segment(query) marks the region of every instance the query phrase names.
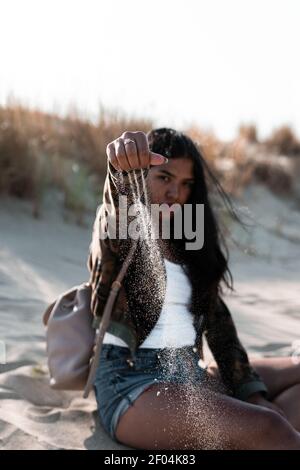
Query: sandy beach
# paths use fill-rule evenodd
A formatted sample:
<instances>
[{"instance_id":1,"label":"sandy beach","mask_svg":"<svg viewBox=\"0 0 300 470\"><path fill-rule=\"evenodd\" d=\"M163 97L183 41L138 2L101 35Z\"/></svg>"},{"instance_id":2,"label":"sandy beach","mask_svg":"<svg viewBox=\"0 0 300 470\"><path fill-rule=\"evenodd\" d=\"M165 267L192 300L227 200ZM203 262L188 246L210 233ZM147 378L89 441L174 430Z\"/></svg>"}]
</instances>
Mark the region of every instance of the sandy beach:
<instances>
[{"instance_id":1,"label":"sandy beach","mask_svg":"<svg viewBox=\"0 0 300 470\"><path fill-rule=\"evenodd\" d=\"M33 219L30 203L10 198L0 198L0 340L2 344L2 361L4 357L4 344L6 351L6 363L0 365L0 449L112 449L123 448L111 440L103 430L97 417L96 403L92 393L87 401L78 392L58 392L51 389L48 384L49 379L46 364L45 339L42 315L46 306L65 290L88 279L86 263L93 219L93 215L87 216L84 228L63 220L61 211L50 204L45 208L40 219ZM247 233L235 224L230 227L229 245L231 256L231 266L235 282L235 293L226 295L226 300L233 314L241 339L250 355L300 355L300 312L299 282L300 278L300 210L295 201L277 198L262 186L251 186L237 203L242 213L246 214L253 227ZM210 360L210 353L206 349L206 358Z\"/></svg>"}]
</instances>

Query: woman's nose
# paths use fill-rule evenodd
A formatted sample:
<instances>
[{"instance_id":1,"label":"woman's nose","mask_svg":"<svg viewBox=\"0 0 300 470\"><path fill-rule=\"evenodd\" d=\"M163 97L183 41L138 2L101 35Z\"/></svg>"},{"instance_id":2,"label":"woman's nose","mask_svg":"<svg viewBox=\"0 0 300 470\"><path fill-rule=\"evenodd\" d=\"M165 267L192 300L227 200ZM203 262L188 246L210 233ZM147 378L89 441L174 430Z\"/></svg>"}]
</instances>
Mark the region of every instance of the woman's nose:
<instances>
[{"instance_id":1,"label":"woman's nose","mask_svg":"<svg viewBox=\"0 0 300 470\"><path fill-rule=\"evenodd\" d=\"M179 194L179 190L178 185L174 184L168 188L167 194L168 198L169 198L175 201L176 200L178 199Z\"/></svg>"}]
</instances>

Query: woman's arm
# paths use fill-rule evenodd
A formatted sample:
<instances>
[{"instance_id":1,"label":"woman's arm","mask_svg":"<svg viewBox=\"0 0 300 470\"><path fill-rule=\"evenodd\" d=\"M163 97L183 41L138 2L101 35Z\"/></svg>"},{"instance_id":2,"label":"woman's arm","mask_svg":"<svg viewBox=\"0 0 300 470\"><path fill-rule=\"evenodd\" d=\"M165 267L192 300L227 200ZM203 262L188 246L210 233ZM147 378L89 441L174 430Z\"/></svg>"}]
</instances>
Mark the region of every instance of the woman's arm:
<instances>
[{"instance_id":1,"label":"woman's arm","mask_svg":"<svg viewBox=\"0 0 300 470\"><path fill-rule=\"evenodd\" d=\"M249 396L259 392L266 396L267 394L267 388L257 372L251 366L249 362L248 356L238 337L236 328L229 310L223 300L219 296L216 310L207 316L205 334L208 344L215 359L218 365L221 377L225 385L233 396L242 400L246 400Z\"/></svg>"},{"instance_id":2,"label":"woman's arm","mask_svg":"<svg viewBox=\"0 0 300 470\"><path fill-rule=\"evenodd\" d=\"M124 132L121 137L109 143L106 148L107 158L107 173L104 185L102 205L98 206L93 228L93 234L88 257L87 264L90 274L90 281L92 288L92 296L91 307L93 312L103 310L111 284L117 274L116 269L117 265L116 260L119 256L120 244L120 196L126 196L124 201L126 213L130 204L134 203L133 192L140 198L143 193L143 178L146 178L150 166L165 163L166 159L161 155L150 152L146 135L142 131ZM127 233L127 222L121 224L122 228L126 229L125 236ZM132 172L133 168L138 171Z\"/></svg>"},{"instance_id":3,"label":"woman's arm","mask_svg":"<svg viewBox=\"0 0 300 470\"><path fill-rule=\"evenodd\" d=\"M145 133L140 131L132 132L126 131L118 138L108 144L106 149L107 157L107 173L104 185L102 205L98 206L93 232L93 240L90 246L91 250L88 262L89 270L100 254L99 239L103 240L102 245L117 254L118 250L120 237L119 235L120 207L121 201L124 206L124 212L128 212L128 207L135 202L135 197L140 199L144 192L143 179L145 179L149 170L150 165L158 165L166 162L165 157L150 151L146 135ZM125 231L127 228L123 222L122 226ZM138 170L134 172L131 170Z\"/></svg>"}]
</instances>

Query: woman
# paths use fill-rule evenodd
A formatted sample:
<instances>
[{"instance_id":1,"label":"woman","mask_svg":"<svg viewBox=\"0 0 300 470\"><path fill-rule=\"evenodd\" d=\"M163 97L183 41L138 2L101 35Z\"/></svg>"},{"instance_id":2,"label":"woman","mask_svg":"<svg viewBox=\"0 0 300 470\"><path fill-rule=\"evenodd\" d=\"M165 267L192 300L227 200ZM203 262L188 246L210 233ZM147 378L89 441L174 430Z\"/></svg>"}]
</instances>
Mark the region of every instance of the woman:
<instances>
[{"instance_id":1,"label":"woman","mask_svg":"<svg viewBox=\"0 0 300 470\"><path fill-rule=\"evenodd\" d=\"M155 226L158 231L158 241L140 238L113 311L110 326L104 338L99 366L94 384L101 422L106 430L117 441L132 448L153 449L300 449L300 365L287 358L265 358L249 360L247 354L239 340L229 311L221 297L221 283L232 288L232 278L221 245L221 235L209 201L205 173L206 169L221 192L221 187L210 173L200 152L190 138L171 129L163 128L154 130L147 135L142 132L126 132L107 146L108 172L104 188L103 203L97 213L88 264L91 273L92 297L91 307L95 317L95 328L99 325L109 291L133 242L132 237L121 236L120 228L109 232L108 227L123 220L123 228L131 224L134 212L128 211L129 218L124 220L124 199L128 205L135 203L140 204L140 226ZM193 227L199 227L196 220L198 204L204 204L204 245L197 249L187 249L188 237L183 229L179 238L172 223L182 210L182 219L177 219L177 229L193 219ZM203 361L202 340L204 334L216 361L207 367ZM150 208L150 204L165 204L158 220L149 219L142 208ZM163 228L169 221L172 228L169 237L163 237Z\"/></svg>"}]
</instances>

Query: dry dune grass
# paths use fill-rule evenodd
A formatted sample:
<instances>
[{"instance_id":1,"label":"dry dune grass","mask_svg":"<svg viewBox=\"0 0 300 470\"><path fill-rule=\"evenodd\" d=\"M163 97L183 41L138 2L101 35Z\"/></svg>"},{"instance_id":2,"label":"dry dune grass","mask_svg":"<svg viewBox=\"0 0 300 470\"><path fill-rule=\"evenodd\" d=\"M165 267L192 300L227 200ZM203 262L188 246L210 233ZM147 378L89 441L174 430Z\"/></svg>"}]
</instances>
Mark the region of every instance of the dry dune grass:
<instances>
[{"instance_id":1,"label":"dry dune grass","mask_svg":"<svg viewBox=\"0 0 300 470\"><path fill-rule=\"evenodd\" d=\"M77 213L79 223L83 214L89 207L91 196L99 197L106 170L106 158L105 151L107 143L115 138L126 129L147 131L155 126L151 120L134 119L105 109L100 111L98 120L94 123L82 117L75 109L65 117L30 109L11 101L6 107L0 107L0 192L23 198L31 199L33 203L33 213L37 218L40 213L43 196L48 188L55 188L62 192L65 207ZM263 142L258 139L256 127L252 125L242 125L237 136L232 142L222 142L213 134L194 127L185 130L200 146L209 165L227 192L232 195L239 195L248 184L259 181L269 187L273 191L286 196L293 191L295 179L295 167L299 168L300 148L300 143L292 130L286 126L274 131L272 135Z\"/></svg>"},{"instance_id":2,"label":"dry dune grass","mask_svg":"<svg viewBox=\"0 0 300 470\"><path fill-rule=\"evenodd\" d=\"M0 107L0 192L23 198L33 199L34 207L34 215L39 216L39 208L42 196L47 188L54 187L63 192L66 207L81 212L87 207L85 191L98 192L102 185L106 169L106 162L105 149L108 142L120 134L126 129L134 130L139 129L147 131L152 127L152 122L144 120L138 120L122 116L117 113L104 110L100 113L97 123L93 123L81 117L78 112L74 111L64 118L57 115L29 109L17 104L12 104L6 107Z\"/></svg>"},{"instance_id":3,"label":"dry dune grass","mask_svg":"<svg viewBox=\"0 0 300 470\"><path fill-rule=\"evenodd\" d=\"M221 142L211 133L206 134L195 128L191 128L187 132L199 145L207 161L227 192L238 197L249 184L259 182L266 186L273 192L283 196L287 196L292 194L299 175L300 143L291 129L285 126L275 131L272 136L264 141L259 141L255 125L244 126L240 127L238 135L232 142Z\"/></svg>"}]
</instances>

